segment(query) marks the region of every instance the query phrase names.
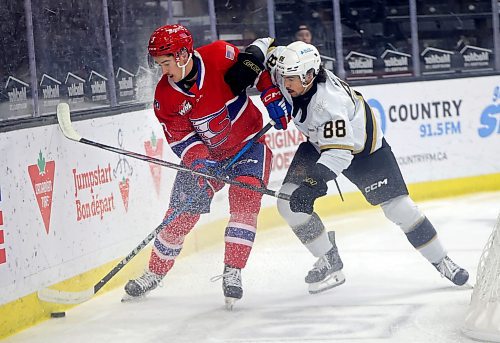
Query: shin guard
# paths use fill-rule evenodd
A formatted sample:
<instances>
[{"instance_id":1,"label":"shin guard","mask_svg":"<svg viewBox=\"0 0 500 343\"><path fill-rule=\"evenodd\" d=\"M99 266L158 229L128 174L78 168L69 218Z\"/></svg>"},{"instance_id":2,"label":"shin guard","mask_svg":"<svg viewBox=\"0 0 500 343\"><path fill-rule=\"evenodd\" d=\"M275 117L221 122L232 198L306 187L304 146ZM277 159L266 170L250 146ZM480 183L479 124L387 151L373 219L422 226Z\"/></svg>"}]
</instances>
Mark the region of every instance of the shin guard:
<instances>
[{"instance_id":1,"label":"shin guard","mask_svg":"<svg viewBox=\"0 0 500 343\"><path fill-rule=\"evenodd\" d=\"M224 263L230 266L238 268L244 268L250 254L253 244L255 238L258 213L260 209L262 194L235 186L231 186L229 190L230 216L230 220L225 231L225 256ZM260 180L252 177L238 177L238 181L258 186L260 186Z\"/></svg>"},{"instance_id":2,"label":"shin guard","mask_svg":"<svg viewBox=\"0 0 500 343\"><path fill-rule=\"evenodd\" d=\"M149 270L154 273L160 275L164 275L173 267L175 259L179 254L183 245L185 237L191 230L199 219L200 215L198 214L182 213L169 223L158 235L155 239L149 262ZM173 212L172 208L167 211L166 218Z\"/></svg>"},{"instance_id":3,"label":"shin guard","mask_svg":"<svg viewBox=\"0 0 500 343\"><path fill-rule=\"evenodd\" d=\"M431 222L425 217L423 221L420 223L412 230L407 233L406 234L408 240L424 257L432 263L435 263L443 259L443 257L447 254L442 245L438 237L437 238L437 233Z\"/></svg>"}]
</instances>

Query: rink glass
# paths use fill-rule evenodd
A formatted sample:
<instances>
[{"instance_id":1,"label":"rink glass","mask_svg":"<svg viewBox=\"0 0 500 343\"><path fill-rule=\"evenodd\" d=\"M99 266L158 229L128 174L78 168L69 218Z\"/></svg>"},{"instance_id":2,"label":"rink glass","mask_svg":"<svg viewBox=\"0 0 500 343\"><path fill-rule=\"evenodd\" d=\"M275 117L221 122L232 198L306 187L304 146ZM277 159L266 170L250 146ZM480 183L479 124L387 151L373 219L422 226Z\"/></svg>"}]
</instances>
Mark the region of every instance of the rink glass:
<instances>
[{"instance_id":1,"label":"rink glass","mask_svg":"<svg viewBox=\"0 0 500 343\"><path fill-rule=\"evenodd\" d=\"M500 35L498 2L491 0L440 1L436 0L332 1L222 0L152 0L148 1L130 0L27 0L21 1L7 0L0 4L2 52L0 56L0 121L17 122L20 118L53 115L58 102L66 101L71 104L75 114L96 111L102 114L117 108L148 105L152 102L154 86L161 74L147 65L146 46L151 32L161 25L179 23L188 27L194 36L195 48L221 38L243 48L256 38L270 35L278 37L278 44L287 44L292 41L299 26L304 25L311 31L312 41L319 49L325 66L354 85L496 74L500 73Z\"/></svg>"}]
</instances>

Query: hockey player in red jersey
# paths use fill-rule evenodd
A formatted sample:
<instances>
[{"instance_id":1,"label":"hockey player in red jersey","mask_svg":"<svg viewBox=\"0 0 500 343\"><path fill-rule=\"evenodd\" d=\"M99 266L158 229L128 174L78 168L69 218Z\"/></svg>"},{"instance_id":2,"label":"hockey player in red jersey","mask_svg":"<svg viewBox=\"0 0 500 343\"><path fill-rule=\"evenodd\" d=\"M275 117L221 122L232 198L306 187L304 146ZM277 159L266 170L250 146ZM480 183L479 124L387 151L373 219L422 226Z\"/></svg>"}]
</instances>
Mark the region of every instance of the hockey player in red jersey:
<instances>
[{"instance_id":1,"label":"hockey player in red jersey","mask_svg":"<svg viewBox=\"0 0 500 343\"><path fill-rule=\"evenodd\" d=\"M236 47L224 41L217 41L194 50L192 36L186 28L180 25L167 25L156 29L150 38L148 48L149 54L162 69L163 75L156 88L154 104L154 112L164 129L166 138L172 150L181 160L182 164L194 170L213 173L255 186L266 186L268 182L272 153L263 140L258 141L227 170L223 167L263 126L262 115L245 92L247 80L258 79L257 88L263 91L262 98L277 129L286 128L289 118L286 103L278 89L272 85L268 71L262 73L264 66L250 54L240 53ZM126 283L125 290L129 297L141 297L156 287L172 267L182 248L185 237L199 220L201 214L209 212L212 196L224 186L220 181L195 177L189 173L178 172L174 185L166 217L182 206L189 199L193 200L189 210L184 211L168 224L156 237L147 269L143 275ZM260 208L262 195L256 192L231 185L229 189L230 218L225 231L225 245L224 270L222 275L224 295L229 304L242 297L241 270L245 265L251 251L256 231L257 218ZM235 73L225 75L230 67Z\"/></svg>"}]
</instances>

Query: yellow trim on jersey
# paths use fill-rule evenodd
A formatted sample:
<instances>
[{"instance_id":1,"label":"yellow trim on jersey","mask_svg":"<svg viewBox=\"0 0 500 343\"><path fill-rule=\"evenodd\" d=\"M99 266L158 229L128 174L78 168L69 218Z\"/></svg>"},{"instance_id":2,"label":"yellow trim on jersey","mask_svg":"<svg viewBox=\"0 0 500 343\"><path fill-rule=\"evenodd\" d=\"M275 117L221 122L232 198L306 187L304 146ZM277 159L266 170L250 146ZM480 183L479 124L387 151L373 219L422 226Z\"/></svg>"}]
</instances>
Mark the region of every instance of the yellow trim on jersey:
<instances>
[{"instance_id":1,"label":"yellow trim on jersey","mask_svg":"<svg viewBox=\"0 0 500 343\"><path fill-rule=\"evenodd\" d=\"M377 124L376 119L372 110L368 103L366 103L369 107L372 118L373 128L372 143L370 151L370 154L373 153L376 147L377 137L378 139L377 134L378 130L377 129Z\"/></svg>"},{"instance_id":2,"label":"yellow trim on jersey","mask_svg":"<svg viewBox=\"0 0 500 343\"><path fill-rule=\"evenodd\" d=\"M363 112L365 116L365 121L364 138L364 142L362 147L358 150L354 150L353 153L353 154L357 154L361 153L364 149L366 145L367 136L366 129L366 110L362 96L361 97L360 93L354 92L355 95L358 100L361 100L361 103L363 107Z\"/></svg>"},{"instance_id":3,"label":"yellow trim on jersey","mask_svg":"<svg viewBox=\"0 0 500 343\"><path fill-rule=\"evenodd\" d=\"M352 146L344 145L332 144L328 144L330 145L326 145L320 146L320 150L322 151L332 149L336 149L353 151L354 148Z\"/></svg>"},{"instance_id":4,"label":"yellow trim on jersey","mask_svg":"<svg viewBox=\"0 0 500 343\"><path fill-rule=\"evenodd\" d=\"M271 42L268 47L266 54L269 54L270 53L278 47L272 44L276 43L275 42L275 38L268 37L271 39Z\"/></svg>"},{"instance_id":5,"label":"yellow trim on jersey","mask_svg":"<svg viewBox=\"0 0 500 343\"><path fill-rule=\"evenodd\" d=\"M360 150L359 150L354 153L361 153L364 149L366 145L367 136L366 127L367 122L366 117L366 109L362 96L359 96L357 95L358 100L360 100L363 107L363 113L365 117L365 121L364 136L364 141L363 145Z\"/></svg>"},{"instance_id":6,"label":"yellow trim on jersey","mask_svg":"<svg viewBox=\"0 0 500 343\"><path fill-rule=\"evenodd\" d=\"M374 115L372 110L364 99L364 98L360 93L356 92L355 93L356 97L361 103L363 107L363 112L365 116L365 131L364 136L365 134L363 147L359 150L354 151L353 153L356 154L363 152L366 146L367 135L366 128L368 122L367 119L367 110L365 104L369 107L369 112L371 116L373 126L372 129L372 140L370 148L370 154L374 152L376 146L377 138L377 123Z\"/></svg>"}]
</instances>

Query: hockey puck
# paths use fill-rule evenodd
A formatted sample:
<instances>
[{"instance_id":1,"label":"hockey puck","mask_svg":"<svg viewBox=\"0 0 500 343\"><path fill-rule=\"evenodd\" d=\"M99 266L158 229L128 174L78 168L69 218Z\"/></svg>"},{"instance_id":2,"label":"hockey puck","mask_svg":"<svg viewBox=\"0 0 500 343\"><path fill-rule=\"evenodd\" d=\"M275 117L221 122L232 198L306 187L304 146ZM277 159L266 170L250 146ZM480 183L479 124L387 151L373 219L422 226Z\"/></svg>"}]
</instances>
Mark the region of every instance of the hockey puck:
<instances>
[{"instance_id":1,"label":"hockey puck","mask_svg":"<svg viewBox=\"0 0 500 343\"><path fill-rule=\"evenodd\" d=\"M52 312L51 314L51 318L61 318L65 317L66 313L65 315L65 312Z\"/></svg>"}]
</instances>

